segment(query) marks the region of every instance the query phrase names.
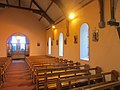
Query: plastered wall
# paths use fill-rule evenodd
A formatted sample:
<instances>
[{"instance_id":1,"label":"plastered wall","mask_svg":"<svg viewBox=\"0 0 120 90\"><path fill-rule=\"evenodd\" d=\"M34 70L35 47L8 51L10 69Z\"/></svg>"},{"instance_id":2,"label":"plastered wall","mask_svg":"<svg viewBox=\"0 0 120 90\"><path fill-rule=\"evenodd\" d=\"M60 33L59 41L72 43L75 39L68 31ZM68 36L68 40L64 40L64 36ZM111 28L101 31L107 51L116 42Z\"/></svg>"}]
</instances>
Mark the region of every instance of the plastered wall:
<instances>
[{"instance_id":1,"label":"plastered wall","mask_svg":"<svg viewBox=\"0 0 120 90\"><path fill-rule=\"evenodd\" d=\"M68 60L78 61L82 63L86 63L90 64L91 67L97 66L101 66L102 67L104 71L109 71L113 69L120 71L120 40L117 32L116 27L107 25L107 21L110 20L110 11L109 0L105 0L105 19L106 27L102 29L98 27L98 24L100 20L99 17L100 17L99 12L99 5L98 0L94 0L92 3L77 11L76 14L79 16L72 21L70 21L69 29L70 35L71 36L67 37L67 45L64 45L64 56L59 58L70 59ZM89 26L89 45L90 43L89 49L90 59L91 60L87 61L80 60L80 54L79 56L80 46L80 27L83 23L87 23ZM56 25L56 29L54 32L54 37L52 49L52 53L51 56L59 57L58 54L58 45L56 45L56 40L58 40L60 31L61 32L63 32L64 36L65 39L66 35L66 20L65 20L60 23ZM94 29L95 31L95 28L99 30L99 41L97 42L92 41L92 34ZM120 4L120 1L118 1L116 12L116 17L117 21L120 21L120 8L118 8ZM46 32L46 40L48 40L48 37L53 37L52 31L51 29L47 31ZM78 43L76 44L74 44L74 35L78 35ZM46 55L48 51L47 50L47 45L46 48Z\"/></svg>"},{"instance_id":2,"label":"plastered wall","mask_svg":"<svg viewBox=\"0 0 120 90\"><path fill-rule=\"evenodd\" d=\"M45 31L39 22L37 17L32 13L28 11L18 9L8 8L4 8L6 9L1 9L0 12L0 57L6 56L7 54L6 43L8 39L12 34L16 33L20 33L25 34L28 38L30 42L30 55L44 55L45 53ZM40 43L40 46L37 46L37 43Z\"/></svg>"}]
</instances>

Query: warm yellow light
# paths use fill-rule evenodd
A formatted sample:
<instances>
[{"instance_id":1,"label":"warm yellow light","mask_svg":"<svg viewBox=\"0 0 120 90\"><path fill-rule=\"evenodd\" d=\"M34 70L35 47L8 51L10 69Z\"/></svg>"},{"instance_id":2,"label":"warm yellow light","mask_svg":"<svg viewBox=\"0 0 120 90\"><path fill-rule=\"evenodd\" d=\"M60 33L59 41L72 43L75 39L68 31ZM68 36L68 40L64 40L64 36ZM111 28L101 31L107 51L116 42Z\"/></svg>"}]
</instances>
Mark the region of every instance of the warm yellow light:
<instances>
[{"instance_id":1,"label":"warm yellow light","mask_svg":"<svg viewBox=\"0 0 120 90\"><path fill-rule=\"evenodd\" d=\"M16 36L16 38L18 41L21 37L22 36Z\"/></svg>"},{"instance_id":2,"label":"warm yellow light","mask_svg":"<svg viewBox=\"0 0 120 90\"><path fill-rule=\"evenodd\" d=\"M55 29L55 25L52 25L52 28Z\"/></svg>"},{"instance_id":3,"label":"warm yellow light","mask_svg":"<svg viewBox=\"0 0 120 90\"><path fill-rule=\"evenodd\" d=\"M55 35L57 33L57 29L55 29L54 31Z\"/></svg>"},{"instance_id":4,"label":"warm yellow light","mask_svg":"<svg viewBox=\"0 0 120 90\"><path fill-rule=\"evenodd\" d=\"M71 20L75 18L75 14L74 13L70 13L69 15L69 19L71 19Z\"/></svg>"}]
</instances>

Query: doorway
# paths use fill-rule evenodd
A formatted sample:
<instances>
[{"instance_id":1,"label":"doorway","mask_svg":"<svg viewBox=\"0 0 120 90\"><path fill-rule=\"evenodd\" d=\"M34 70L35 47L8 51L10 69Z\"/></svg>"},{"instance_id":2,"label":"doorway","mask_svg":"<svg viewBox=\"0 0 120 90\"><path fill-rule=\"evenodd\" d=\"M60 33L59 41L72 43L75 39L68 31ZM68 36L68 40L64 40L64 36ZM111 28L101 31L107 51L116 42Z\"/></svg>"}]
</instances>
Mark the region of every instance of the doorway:
<instances>
[{"instance_id":1,"label":"doorway","mask_svg":"<svg viewBox=\"0 0 120 90\"><path fill-rule=\"evenodd\" d=\"M29 41L27 37L23 34L15 34L13 35L8 39L7 44L7 56L12 58L13 59L23 59L26 57L24 56L29 56Z\"/></svg>"}]
</instances>

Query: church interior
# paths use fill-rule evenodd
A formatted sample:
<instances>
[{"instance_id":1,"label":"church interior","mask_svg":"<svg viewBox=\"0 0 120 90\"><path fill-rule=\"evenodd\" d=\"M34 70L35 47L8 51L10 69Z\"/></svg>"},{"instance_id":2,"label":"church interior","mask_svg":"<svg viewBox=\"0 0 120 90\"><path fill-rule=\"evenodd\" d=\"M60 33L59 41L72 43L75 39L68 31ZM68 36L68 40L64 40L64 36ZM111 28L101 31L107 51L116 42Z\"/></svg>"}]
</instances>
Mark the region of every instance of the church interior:
<instances>
[{"instance_id":1,"label":"church interior","mask_svg":"<svg viewBox=\"0 0 120 90\"><path fill-rule=\"evenodd\" d=\"M0 0L0 90L120 90L120 46L119 48L120 42L120 0Z\"/></svg>"}]
</instances>

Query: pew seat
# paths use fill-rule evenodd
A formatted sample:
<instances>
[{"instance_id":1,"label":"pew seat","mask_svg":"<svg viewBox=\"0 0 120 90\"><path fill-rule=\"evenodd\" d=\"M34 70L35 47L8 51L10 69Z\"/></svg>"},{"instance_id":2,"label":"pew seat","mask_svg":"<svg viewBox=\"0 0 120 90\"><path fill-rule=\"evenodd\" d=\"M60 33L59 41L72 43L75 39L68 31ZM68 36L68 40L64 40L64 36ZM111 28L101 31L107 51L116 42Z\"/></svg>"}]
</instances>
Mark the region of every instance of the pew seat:
<instances>
[{"instance_id":1,"label":"pew seat","mask_svg":"<svg viewBox=\"0 0 120 90\"><path fill-rule=\"evenodd\" d=\"M118 82L118 76L119 76L117 71L113 70L110 72L106 72L99 74L101 73L94 75L90 75L84 76L72 77L71 79L71 77L67 79L58 79L57 86L57 90L61 90L66 87L68 88L66 89L79 90L87 90L85 89L89 90L92 90L91 87L94 88L99 88L95 86L100 86L100 88L102 88L106 83L106 85L110 84L110 85L114 83ZM86 80L87 84L85 86L80 84L80 83L77 82L83 80L86 79L87 81ZM77 86L72 84L72 82L75 82L79 84ZM65 83L68 82L68 85L64 86L64 82ZM108 79L108 76L110 76L110 79ZM95 90L99 90L97 89L92 89ZM102 89L98 89L101 90L102 90Z\"/></svg>"}]
</instances>

